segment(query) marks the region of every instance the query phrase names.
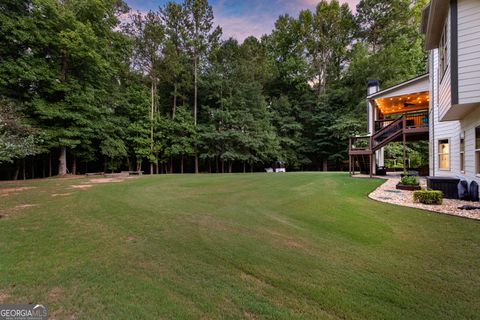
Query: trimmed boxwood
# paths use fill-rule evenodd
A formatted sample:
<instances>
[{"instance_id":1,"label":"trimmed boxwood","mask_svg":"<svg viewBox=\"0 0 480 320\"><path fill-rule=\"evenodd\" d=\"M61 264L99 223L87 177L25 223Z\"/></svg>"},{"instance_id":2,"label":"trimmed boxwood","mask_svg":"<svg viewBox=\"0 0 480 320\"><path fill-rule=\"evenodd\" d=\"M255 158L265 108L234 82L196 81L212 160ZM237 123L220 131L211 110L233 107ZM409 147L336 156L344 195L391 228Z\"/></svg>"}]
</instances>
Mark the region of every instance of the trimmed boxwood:
<instances>
[{"instance_id":1,"label":"trimmed boxwood","mask_svg":"<svg viewBox=\"0 0 480 320\"><path fill-rule=\"evenodd\" d=\"M417 202L429 205L432 204L442 204L443 200L443 193L442 191L432 190L421 190L419 191L414 191L413 195L415 203L416 202Z\"/></svg>"},{"instance_id":2,"label":"trimmed boxwood","mask_svg":"<svg viewBox=\"0 0 480 320\"><path fill-rule=\"evenodd\" d=\"M406 185L419 185L419 182L417 177L413 176L406 175L401 178L401 184Z\"/></svg>"}]
</instances>

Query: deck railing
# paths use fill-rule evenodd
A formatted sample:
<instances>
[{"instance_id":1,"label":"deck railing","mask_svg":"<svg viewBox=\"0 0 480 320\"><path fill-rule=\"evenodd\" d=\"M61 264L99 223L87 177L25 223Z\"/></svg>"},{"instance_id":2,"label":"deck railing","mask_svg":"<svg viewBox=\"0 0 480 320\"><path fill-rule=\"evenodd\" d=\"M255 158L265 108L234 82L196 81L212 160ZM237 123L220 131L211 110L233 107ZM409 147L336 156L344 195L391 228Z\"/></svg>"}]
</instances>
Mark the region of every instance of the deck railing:
<instances>
[{"instance_id":1,"label":"deck railing","mask_svg":"<svg viewBox=\"0 0 480 320\"><path fill-rule=\"evenodd\" d=\"M381 144L387 142L385 141L390 140L395 137L398 133L402 131L405 126L406 121L406 117L407 116L403 115L401 117L396 119L390 123L381 130L376 133L372 136L372 142L373 146L371 147L375 148Z\"/></svg>"},{"instance_id":2,"label":"deck railing","mask_svg":"<svg viewBox=\"0 0 480 320\"><path fill-rule=\"evenodd\" d=\"M351 137L350 140L349 150L358 152L356 154L370 153L380 148L391 141L396 140L401 133L414 133L423 132L428 129L429 123L429 117L428 110L420 110L422 111L408 112L401 114L396 119L388 119L376 121L375 126L376 132L371 136L363 136Z\"/></svg>"},{"instance_id":3,"label":"deck railing","mask_svg":"<svg viewBox=\"0 0 480 320\"><path fill-rule=\"evenodd\" d=\"M370 136L357 136L355 137L351 137L350 140L350 150L366 150L370 149Z\"/></svg>"},{"instance_id":4,"label":"deck railing","mask_svg":"<svg viewBox=\"0 0 480 320\"><path fill-rule=\"evenodd\" d=\"M429 114L428 110L420 110L422 111L417 111L402 113L404 114L399 114L397 118L391 119L387 119L379 120L375 121L375 132L377 132L388 126L400 118L405 116L406 122L406 128L408 129L425 127L429 127Z\"/></svg>"}]
</instances>

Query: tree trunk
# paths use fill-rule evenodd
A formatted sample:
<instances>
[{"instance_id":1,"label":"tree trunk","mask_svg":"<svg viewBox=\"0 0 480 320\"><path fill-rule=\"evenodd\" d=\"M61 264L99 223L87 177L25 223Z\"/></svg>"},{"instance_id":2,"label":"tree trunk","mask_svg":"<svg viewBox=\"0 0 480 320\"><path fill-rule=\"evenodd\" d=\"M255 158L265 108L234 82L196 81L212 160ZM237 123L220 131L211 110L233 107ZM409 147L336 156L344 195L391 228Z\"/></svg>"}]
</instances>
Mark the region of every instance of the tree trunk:
<instances>
[{"instance_id":1,"label":"tree trunk","mask_svg":"<svg viewBox=\"0 0 480 320\"><path fill-rule=\"evenodd\" d=\"M181 174L184 174L184 157L182 154L180 162L180 170Z\"/></svg>"},{"instance_id":2,"label":"tree trunk","mask_svg":"<svg viewBox=\"0 0 480 320\"><path fill-rule=\"evenodd\" d=\"M16 162L15 172L14 173L13 180L18 180L19 173L20 169L20 160L16 160L15 162Z\"/></svg>"},{"instance_id":3,"label":"tree trunk","mask_svg":"<svg viewBox=\"0 0 480 320\"><path fill-rule=\"evenodd\" d=\"M31 169L31 179L35 179L35 163L34 158L32 158Z\"/></svg>"},{"instance_id":4,"label":"tree trunk","mask_svg":"<svg viewBox=\"0 0 480 320\"><path fill-rule=\"evenodd\" d=\"M219 173L219 164L218 157L215 157L215 169L216 167L215 173Z\"/></svg>"},{"instance_id":5,"label":"tree trunk","mask_svg":"<svg viewBox=\"0 0 480 320\"><path fill-rule=\"evenodd\" d=\"M173 157L170 157L170 161L169 172L171 174L173 174Z\"/></svg>"},{"instance_id":6,"label":"tree trunk","mask_svg":"<svg viewBox=\"0 0 480 320\"><path fill-rule=\"evenodd\" d=\"M175 81L174 86L174 97L173 104L172 115L172 119L174 120L176 116L177 100L177 84Z\"/></svg>"},{"instance_id":7,"label":"tree trunk","mask_svg":"<svg viewBox=\"0 0 480 320\"><path fill-rule=\"evenodd\" d=\"M243 162L243 173L246 173L246 164L247 163Z\"/></svg>"},{"instance_id":8,"label":"tree trunk","mask_svg":"<svg viewBox=\"0 0 480 320\"><path fill-rule=\"evenodd\" d=\"M253 173L254 172L253 165L254 164L250 164L250 172Z\"/></svg>"},{"instance_id":9,"label":"tree trunk","mask_svg":"<svg viewBox=\"0 0 480 320\"><path fill-rule=\"evenodd\" d=\"M52 175L52 160L51 151L49 154L49 160L48 158L49 164L48 164L49 166L49 177L53 176Z\"/></svg>"},{"instance_id":10,"label":"tree trunk","mask_svg":"<svg viewBox=\"0 0 480 320\"><path fill-rule=\"evenodd\" d=\"M154 128L153 121L154 117L155 101L155 85L153 77L152 76L151 83L151 101L150 120L150 137L151 141L150 142L151 153L153 156L154 144ZM150 174L153 174L153 163L150 163Z\"/></svg>"},{"instance_id":11,"label":"tree trunk","mask_svg":"<svg viewBox=\"0 0 480 320\"><path fill-rule=\"evenodd\" d=\"M198 72L197 67L198 69L197 56L195 52L194 59L194 125L197 126L197 108L198 88Z\"/></svg>"},{"instance_id":12,"label":"tree trunk","mask_svg":"<svg viewBox=\"0 0 480 320\"><path fill-rule=\"evenodd\" d=\"M194 125L196 128L197 124L197 120L198 102L198 60L197 54L195 51L194 58ZM199 173L198 153L195 149L195 160L194 158L195 166L195 174Z\"/></svg>"},{"instance_id":13,"label":"tree trunk","mask_svg":"<svg viewBox=\"0 0 480 320\"><path fill-rule=\"evenodd\" d=\"M72 174L75 175L76 175L77 171L77 159L75 155L73 155L72 171Z\"/></svg>"},{"instance_id":14,"label":"tree trunk","mask_svg":"<svg viewBox=\"0 0 480 320\"><path fill-rule=\"evenodd\" d=\"M26 158L22 159L22 172L23 180L26 180L26 170L25 159Z\"/></svg>"},{"instance_id":15,"label":"tree trunk","mask_svg":"<svg viewBox=\"0 0 480 320\"><path fill-rule=\"evenodd\" d=\"M46 164L45 155L42 155L42 178L45 178L46 176Z\"/></svg>"},{"instance_id":16,"label":"tree trunk","mask_svg":"<svg viewBox=\"0 0 480 320\"><path fill-rule=\"evenodd\" d=\"M58 176L63 176L67 174L67 153L66 146L62 146L60 148ZM62 60L61 83L66 83L67 81L68 65L68 52L63 50L62 55Z\"/></svg>"},{"instance_id":17,"label":"tree trunk","mask_svg":"<svg viewBox=\"0 0 480 320\"><path fill-rule=\"evenodd\" d=\"M326 171L324 172L328 171L328 160L326 159L324 159L322 163L322 171Z\"/></svg>"},{"instance_id":18,"label":"tree trunk","mask_svg":"<svg viewBox=\"0 0 480 320\"><path fill-rule=\"evenodd\" d=\"M229 161L229 163L228 167L229 173L232 173L233 161Z\"/></svg>"},{"instance_id":19,"label":"tree trunk","mask_svg":"<svg viewBox=\"0 0 480 320\"><path fill-rule=\"evenodd\" d=\"M222 159L221 164L221 172L222 174L225 173L225 163Z\"/></svg>"},{"instance_id":20,"label":"tree trunk","mask_svg":"<svg viewBox=\"0 0 480 320\"><path fill-rule=\"evenodd\" d=\"M211 174L212 172L212 167L211 158L209 158L208 163L208 173Z\"/></svg>"},{"instance_id":21,"label":"tree trunk","mask_svg":"<svg viewBox=\"0 0 480 320\"><path fill-rule=\"evenodd\" d=\"M198 154L196 151L194 159L195 163L195 174L198 174L199 172L199 161Z\"/></svg>"},{"instance_id":22,"label":"tree trunk","mask_svg":"<svg viewBox=\"0 0 480 320\"><path fill-rule=\"evenodd\" d=\"M67 174L67 161L66 156L67 154L66 147L62 147L60 148L59 165L59 171L58 175L61 176L63 176Z\"/></svg>"}]
</instances>

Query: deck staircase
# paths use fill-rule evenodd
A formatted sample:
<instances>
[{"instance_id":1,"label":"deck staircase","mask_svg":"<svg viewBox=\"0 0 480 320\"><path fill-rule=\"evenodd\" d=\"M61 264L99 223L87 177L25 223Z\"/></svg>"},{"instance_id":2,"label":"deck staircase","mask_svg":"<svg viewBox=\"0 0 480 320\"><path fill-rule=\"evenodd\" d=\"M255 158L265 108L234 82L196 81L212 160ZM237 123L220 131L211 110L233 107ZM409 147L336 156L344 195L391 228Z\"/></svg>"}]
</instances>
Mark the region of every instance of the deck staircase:
<instances>
[{"instance_id":1,"label":"deck staircase","mask_svg":"<svg viewBox=\"0 0 480 320\"><path fill-rule=\"evenodd\" d=\"M405 116L402 116L375 133L373 136L363 137L352 137L350 145L350 155L371 155L376 151L383 147L390 142L396 139L403 134L405 126Z\"/></svg>"},{"instance_id":2,"label":"deck staircase","mask_svg":"<svg viewBox=\"0 0 480 320\"><path fill-rule=\"evenodd\" d=\"M370 136L356 136L350 138L349 151L350 163L351 171L355 172L355 167L360 169L360 171L368 173L370 171L372 158L376 151L384 147L390 142L402 140L407 136L411 139L423 139L428 138L429 122L428 111L407 112L395 119L391 119L379 120L375 122L375 133Z\"/></svg>"}]
</instances>

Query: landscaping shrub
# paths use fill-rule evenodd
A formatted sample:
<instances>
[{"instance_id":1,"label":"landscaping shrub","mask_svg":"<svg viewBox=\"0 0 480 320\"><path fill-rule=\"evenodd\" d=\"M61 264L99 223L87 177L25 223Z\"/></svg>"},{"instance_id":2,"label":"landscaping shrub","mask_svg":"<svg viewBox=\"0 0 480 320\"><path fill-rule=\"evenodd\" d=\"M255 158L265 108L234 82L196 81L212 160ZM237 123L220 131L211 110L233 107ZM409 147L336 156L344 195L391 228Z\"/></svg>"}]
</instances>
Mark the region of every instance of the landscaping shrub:
<instances>
[{"instance_id":1,"label":"landscaping shrub","mask_svg":"<svg viewBox=\"0 0 480 320\"><path fill-rule=\"evenodd\" d=\"M401 183L404 185L418 185L419 183L417 177L413 176L404 176L403 178L402 176Z\"/></svg>"},{"instance_id":2,"label":"landscaping shrub","mask_svg":"<svg viewBox=\"0 0 480 320\"><path fill-rule=\"evenodd\" d=\"M416 191L413 193L414 201L417 202L425 204L442 204L443 200L443 193L442 191L432 190L419 190L421 191Z\"/></svg>"}]
</instances>

